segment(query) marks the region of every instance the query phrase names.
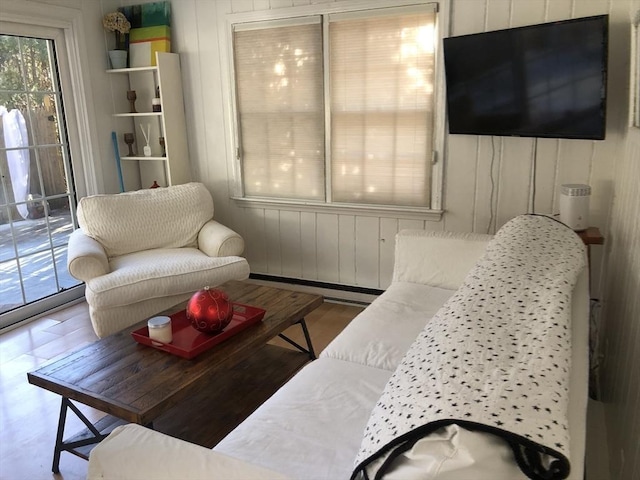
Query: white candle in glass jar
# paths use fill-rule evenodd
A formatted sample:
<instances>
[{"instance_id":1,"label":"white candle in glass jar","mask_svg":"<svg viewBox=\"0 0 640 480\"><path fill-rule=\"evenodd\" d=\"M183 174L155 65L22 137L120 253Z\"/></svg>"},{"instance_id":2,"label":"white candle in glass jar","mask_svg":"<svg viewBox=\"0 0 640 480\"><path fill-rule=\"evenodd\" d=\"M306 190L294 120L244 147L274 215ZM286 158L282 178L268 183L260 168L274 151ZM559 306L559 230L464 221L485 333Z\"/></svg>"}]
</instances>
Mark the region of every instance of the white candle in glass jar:
<instances>
[{"instance_id":1,"label":"white candle in glass jar","mask_svg":"<svg viewBox=\"0 0 640 480\"><path fill-rule=\"evenodd\" d=\"M148 320L149 338L161 343L151 342L157 345L163 344L167 344L172 342L171 318L167 316L156 316Z\"/></svg>"}]
</instances>

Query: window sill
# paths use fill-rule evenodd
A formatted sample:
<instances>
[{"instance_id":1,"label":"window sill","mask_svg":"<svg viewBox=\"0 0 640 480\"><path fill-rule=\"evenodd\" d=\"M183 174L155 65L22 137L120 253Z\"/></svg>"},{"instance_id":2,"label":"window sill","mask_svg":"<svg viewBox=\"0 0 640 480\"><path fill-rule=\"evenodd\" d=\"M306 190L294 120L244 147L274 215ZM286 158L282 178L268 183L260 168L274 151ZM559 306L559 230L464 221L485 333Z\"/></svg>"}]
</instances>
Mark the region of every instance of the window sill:
<instances>
[{"instance_id":1,"label":"window sill","mask_svg":"<svg viewBox=\"0 0 640 480\"><path fill-rule=\"evenodd\" d=\"M444 210L432 210L424 208L412 207L383 206L359 204L328 204L312 202L296 201L275 199L257 198L231 197L238 207L249 208L265 208L279 210L291 210L303 212L325 213L346 215L369 216L434 221L441 221Z\"/></svg>"}]
</instances>

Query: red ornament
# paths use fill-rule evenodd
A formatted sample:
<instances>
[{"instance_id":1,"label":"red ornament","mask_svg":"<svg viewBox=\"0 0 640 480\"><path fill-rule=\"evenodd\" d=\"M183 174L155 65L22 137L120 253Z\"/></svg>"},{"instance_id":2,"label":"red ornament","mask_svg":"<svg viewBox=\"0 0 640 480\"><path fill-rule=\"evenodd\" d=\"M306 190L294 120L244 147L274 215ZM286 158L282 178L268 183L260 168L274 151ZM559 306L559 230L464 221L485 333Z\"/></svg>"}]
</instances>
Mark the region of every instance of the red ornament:
<instances>
[{"instance_id":1,"label":"red ornament","mask_svg":"<svg viewBox=\"0 0 640 480\"><path fill-rule=\"evenodd\" d=\"M226 293L220 290L205 288L195 293L187 303L186 312L186 316L190 320L193 327L200 331L207 333L217 333L226 327L230 322L233 316L233 307Z\"/></svg>"}]
</instances>

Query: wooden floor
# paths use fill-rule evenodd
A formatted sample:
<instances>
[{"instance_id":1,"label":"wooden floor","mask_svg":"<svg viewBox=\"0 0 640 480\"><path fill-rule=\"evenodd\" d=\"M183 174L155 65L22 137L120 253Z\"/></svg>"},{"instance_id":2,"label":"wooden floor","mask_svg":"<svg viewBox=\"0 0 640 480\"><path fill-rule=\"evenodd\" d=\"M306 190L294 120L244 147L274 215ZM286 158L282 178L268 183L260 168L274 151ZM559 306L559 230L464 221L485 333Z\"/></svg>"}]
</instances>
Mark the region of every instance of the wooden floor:
<instances>
[{"instance_id":1,"label":"wooden floor","mask_svg":"<svg viewBox=\"0 0 640 480\"><path fill-rule=\"evenodd\" d=\"M0 335L0 480L85 479L87 472L87 462L69 453L62 452L60 466L61 474L55 476L51 471L52 456L60 405L60 396L27 383L26 373L51 360L65 355L97 339L90 324L87 303L80 303ZM316 352L320 352L362 308L354 306L326 303L306 317L308 327ZM71 413L67 418L66 437L81 430L84 425ZM299 325L295 325L284 333L298 343L305 344ZM104 415L99 411L77 404L82 412L92 421L97 421ZM288 343L276 338L271 343L289 348Z\"/></svg>"}]
</instances>

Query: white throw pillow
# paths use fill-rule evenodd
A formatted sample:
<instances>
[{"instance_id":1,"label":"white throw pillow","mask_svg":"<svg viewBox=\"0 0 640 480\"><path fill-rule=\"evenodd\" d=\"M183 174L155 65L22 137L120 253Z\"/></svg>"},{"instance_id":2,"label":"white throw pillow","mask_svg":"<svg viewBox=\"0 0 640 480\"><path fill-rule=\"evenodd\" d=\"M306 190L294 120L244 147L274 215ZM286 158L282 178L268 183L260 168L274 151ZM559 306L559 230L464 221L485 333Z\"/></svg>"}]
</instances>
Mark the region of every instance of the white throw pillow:
<instances>
[{"instance_id":1,"label":"white throw pillow","mask_svg":"<svg viewBox=\"0 0 640 480\"><path fill-rule=\"evenodd\" d=\"M413 230L402 230L396 235L395 258L393 282L407 282L418 283L451 290L457 290L463 282L468 273L485 251L487 244L494 236L484 234Z\"/></svg>"}]
</instances>

